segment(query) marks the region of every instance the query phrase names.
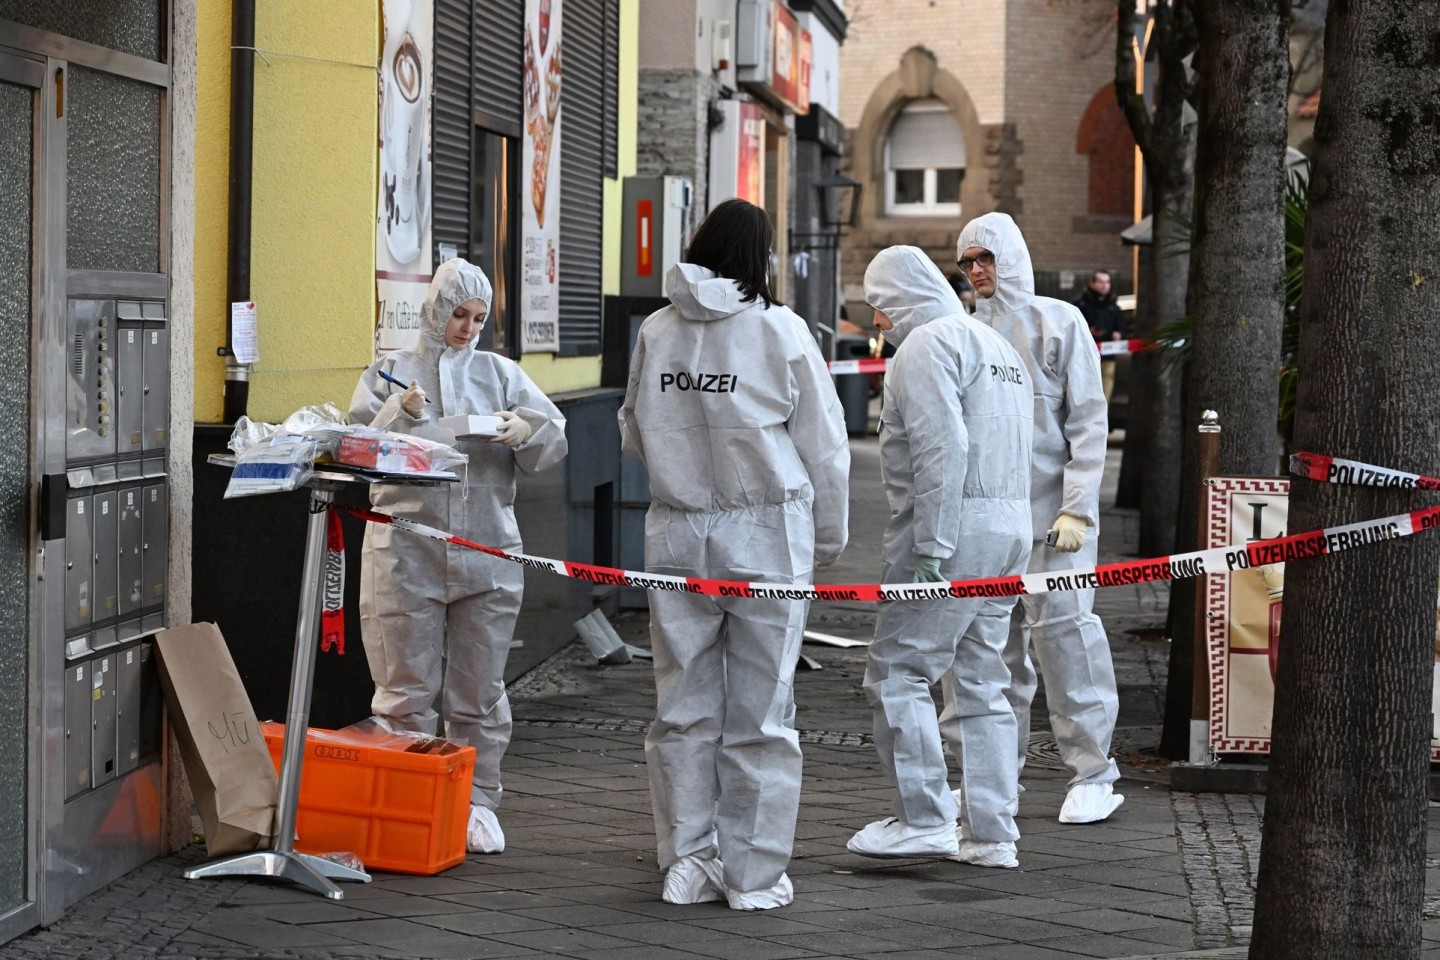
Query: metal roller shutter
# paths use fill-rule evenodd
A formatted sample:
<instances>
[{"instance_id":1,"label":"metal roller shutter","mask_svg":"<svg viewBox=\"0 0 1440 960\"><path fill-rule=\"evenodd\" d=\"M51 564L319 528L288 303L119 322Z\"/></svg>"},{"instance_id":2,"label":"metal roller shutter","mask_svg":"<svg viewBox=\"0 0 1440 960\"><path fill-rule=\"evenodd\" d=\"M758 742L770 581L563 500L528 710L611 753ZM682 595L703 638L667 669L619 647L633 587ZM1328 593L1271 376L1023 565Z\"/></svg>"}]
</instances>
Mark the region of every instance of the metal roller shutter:
<instances>
[{"instance_id":1,"label":"metal roller shutter","mask_svg":"<svg viewBox=\"0 0 1440 960\"><path fill-rule=\"evenodd\" d=\"M616 178L618 174L618 74L619 0L603 0L605 25L603 59L604 78L603 151L603 175L607 178Z\"/></svg>"},{"instance_id":2,"label":"metal roller shutter","mask_svg":"<svg viewBox=\"0 0 1440 960\"><path fill-rule=\"evenodd\" d=\"M432 119L432 206L436 264L440 263L439 244L453 244L458 256L469 259L471 167L471 134L473 127L471 100L471 0L435 0L434 16L435 44L434 93Z\"/></svg>"},{"instance_id":3,"label":"metal roller shutter","mask_svg":"<svg viewBox=\"0 0 1440 960\"><path fill-rule=\"evenodd\" d=\"M473 59L474 111L479 125L508 136L519 136L523 113L523 99L521 83L524 27L524 0L476 0L474 12L474 49L476 54Z\"/></svg>"},{"instance_id":4,"label":"metal roller shutter","mask_svg":"<svg viewBox=\"0 0 1440 960\"><path fill-rule=\"evenodd\" d=\"M601 353L603 210L602 172L603 166L605 65L605 0L563 0L564 86L560 140L561 162L559 273L559 307L560 351L562 355L595 355Z\"/></svg>"}]
</instances>

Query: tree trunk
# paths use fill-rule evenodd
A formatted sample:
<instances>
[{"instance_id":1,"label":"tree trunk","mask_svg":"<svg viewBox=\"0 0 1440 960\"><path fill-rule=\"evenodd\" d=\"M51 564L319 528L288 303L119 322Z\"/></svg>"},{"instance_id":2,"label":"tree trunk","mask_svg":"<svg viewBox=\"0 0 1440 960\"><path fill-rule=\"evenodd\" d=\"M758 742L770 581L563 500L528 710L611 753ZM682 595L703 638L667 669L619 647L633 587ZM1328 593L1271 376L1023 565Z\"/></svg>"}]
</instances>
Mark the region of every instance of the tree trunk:
<instances>
[{"instance_id":1,"label":"tree trunk","mask_svg":"<svg viewBox=\"0 0 1440 960\"><path fill-rule=\"evenodd\" d=\"M1211 0L1196 6L1197 132L1194 208L1188 298L1193 340L1187 363L1176 546L1181 551L1197 549L1197 427L1203 410L1216 409L1222 426L1220 468L1227 475L1273 475L1277 468L1278 377L1285 306L1285 153L1287 122L1289 0ZM1195 583L1175 580L1170 592L1170 657L1162 754L1182 760L1187 755L1194 643Z\"/></svg>"},{"instance_id":2,"label":"tree trunk","mask_svg":"<svg viewBox=\"0 0 1440 960\"><path fill-rule=\"evenodd\" d=\"M1144 353L1129 358L1130 368L1127 372L1128 393L1126 409L1127 416L1120 471L1118 479L1115 506L1124 509L1138 509L1143 498L1143 458L1147 443L1146 430L1147 419L1141 413L1148 409L1150 380L1137 365ZM1153 279L1149 248L1141 248L1137 266L1137 309L1129 334L1133 337L1148 337L1155 329L1151 314L1150 285Z\"/></svg>"},{"instance_id":3,"label":"tree trunk","mask_svg":"<svg viewBox=\"0 0 1440 960\"><path fill-rule=\"evenodd\" d=\"M1153 117L1142 97L1135 93L1134 0L1118 0L1116 94L1143 156L1152 196L1151 305L1146 315L1158 327L1183 318L1189 266L1187 257L1174 255L1179 227L1174 218L1190 218L1194 167L1194 119L1188 103L1193 85L1186 59L1195 49L1195 33L1190 0L1163 0L1155 6L1151 43L1156 45L1159 75L1155 89ZM1142 445L1126 443L1126 457L1139 453L1143 495L1140 502L1140 552L1147 557L1173 552L1180 465L1180 404L1178 370L1158 357L1143 355L1135 357L1132 372L1146 406L1133 412L1132 421L1144 418Z\"/></svg>"},{"instance_id":4,"label":"tree trunk","mask_svg":"<svg viewBox=\"0 0 1440 960\"><path fill-rule=\"evenodd\" d=\"M1278 666L1272 755L1251 957L1278 960L1329 957L1394 960L1420 957L1426 845L1426 788L1440 539L1432 533L1288 565L1285 628ZM1301 448L1430 474L1440 470L1440 362L1440 135L1440 0L1331 0L1307 231L1296 443ZM1293 481L1289 525L1292 532L1400 513L1438 502L1435 493L1334 485Z\"/></svg>"},{"instance_id":5,"label":"tree trunk","mask_svg":"<svg viewBox=\"0 0 1440 960\"><path fill-rule=\"evenodd\" d=\"M1159 354L1141 354L1138 358L1150 379L1147 411L1147 448L1144 463L1144 492L1140 507L1139 549L1142 557L1164 556L1174 552L1180 475L1181 443L1180 365ZM1173 159L1163 172L1164 182L1153 185L1157 211L1154 216L1154 303L1156 324L1163 326L1184 318L1189 269L1188 257L1174 253L1177 246L1184 246L1183 228L1171 218L1190 219L1192 200L1194 148L1194 124L1186 122L1171 134L1177 142L1169 152Z\"/></svg>"}]
</instances>

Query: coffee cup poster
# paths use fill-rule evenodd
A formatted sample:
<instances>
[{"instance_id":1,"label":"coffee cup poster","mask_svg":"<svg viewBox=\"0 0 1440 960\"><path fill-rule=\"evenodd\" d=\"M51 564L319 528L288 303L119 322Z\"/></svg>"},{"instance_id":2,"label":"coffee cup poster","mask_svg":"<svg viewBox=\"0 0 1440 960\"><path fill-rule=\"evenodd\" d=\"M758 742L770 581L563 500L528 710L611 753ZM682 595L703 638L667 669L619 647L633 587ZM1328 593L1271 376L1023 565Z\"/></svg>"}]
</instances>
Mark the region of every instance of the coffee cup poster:
<instances>
[{"instance_id":1,"label":"coffee cup poster","mask_svg":"<svg viewBox=\"0 0 1440 960\"><path fill-rule=\"evenodd\" d=\"M383 43L379 76L378 157L379 184L376 221L377 355L414 345L418 336L421 304L432 274L430 113L433 84L433 0L383 0Z\"/></svg>"},{"instance_id":2,"label":"coffee cup poster","mask_svg":"<svg viewBox=\"0 0 1440 960\"><path fill-rule=\"evenodd\" d=\"M559 309L558 280L561 189L560 165L563 86L562 21L563 0L526 0L523 64L524 124L522 171L525 186L522 192L521 299L522 351L556 351L559 347Z\"/></svg>"}]
</instances>

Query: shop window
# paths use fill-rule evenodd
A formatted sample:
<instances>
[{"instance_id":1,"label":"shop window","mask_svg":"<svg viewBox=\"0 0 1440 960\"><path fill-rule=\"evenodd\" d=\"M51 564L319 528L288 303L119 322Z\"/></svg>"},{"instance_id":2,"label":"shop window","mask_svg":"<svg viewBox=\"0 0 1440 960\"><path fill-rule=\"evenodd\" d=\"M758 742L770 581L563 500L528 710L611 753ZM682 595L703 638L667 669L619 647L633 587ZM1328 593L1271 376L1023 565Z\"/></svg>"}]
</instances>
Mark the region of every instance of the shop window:
<instances>
[{"instance_id":1,"label":"shop window","mask_svg":"<svg viewBox=\"0 0 1440 960\"><path fill-rule=\"evenodd\" d=\"M519 331L519 206L512 200L520 194L519 164L520 140L477 127L474 131L474 166L470 197L472 202L470 243L475 262L491 278L493 293L490 313L478 347L514 357Z\"/></svg>"},{"instance_id":2,"label":"shop window","mask_svg":"<svg viewBox=\"0 0 1440 960\"><path fill-rule=\"evenodd\" d=\"M887 214L906 216L958 216L960 212L961 185L965 174L966 144L960 126L947 106L937 99L924 99L907 104L893 122L885 143L885 193Z\"/></svg>"}]
</instances>

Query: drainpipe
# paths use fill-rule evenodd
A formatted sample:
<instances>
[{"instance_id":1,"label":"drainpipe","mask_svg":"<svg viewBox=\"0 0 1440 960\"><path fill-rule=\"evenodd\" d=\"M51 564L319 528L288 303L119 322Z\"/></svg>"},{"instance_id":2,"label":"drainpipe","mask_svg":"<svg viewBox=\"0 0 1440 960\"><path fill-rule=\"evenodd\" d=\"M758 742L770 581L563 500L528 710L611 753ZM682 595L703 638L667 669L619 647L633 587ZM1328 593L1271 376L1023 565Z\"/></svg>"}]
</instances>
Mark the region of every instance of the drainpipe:
<instances>
[{"instance_id":1,"label":"drainpipe","mask_svg":"<svg viewBox=\"0 0 1440 960\"><path fill-rule=\"evenodd\" d=\"M232 329L228 314L229 304L250 302L251 206L254 83L255 0L232 0L230 123L226 345L220 352L226 359L223 410L224 423L233 423L248 410L249 365L238 362L233 352Z\"/></svg>"}]
</instances>

